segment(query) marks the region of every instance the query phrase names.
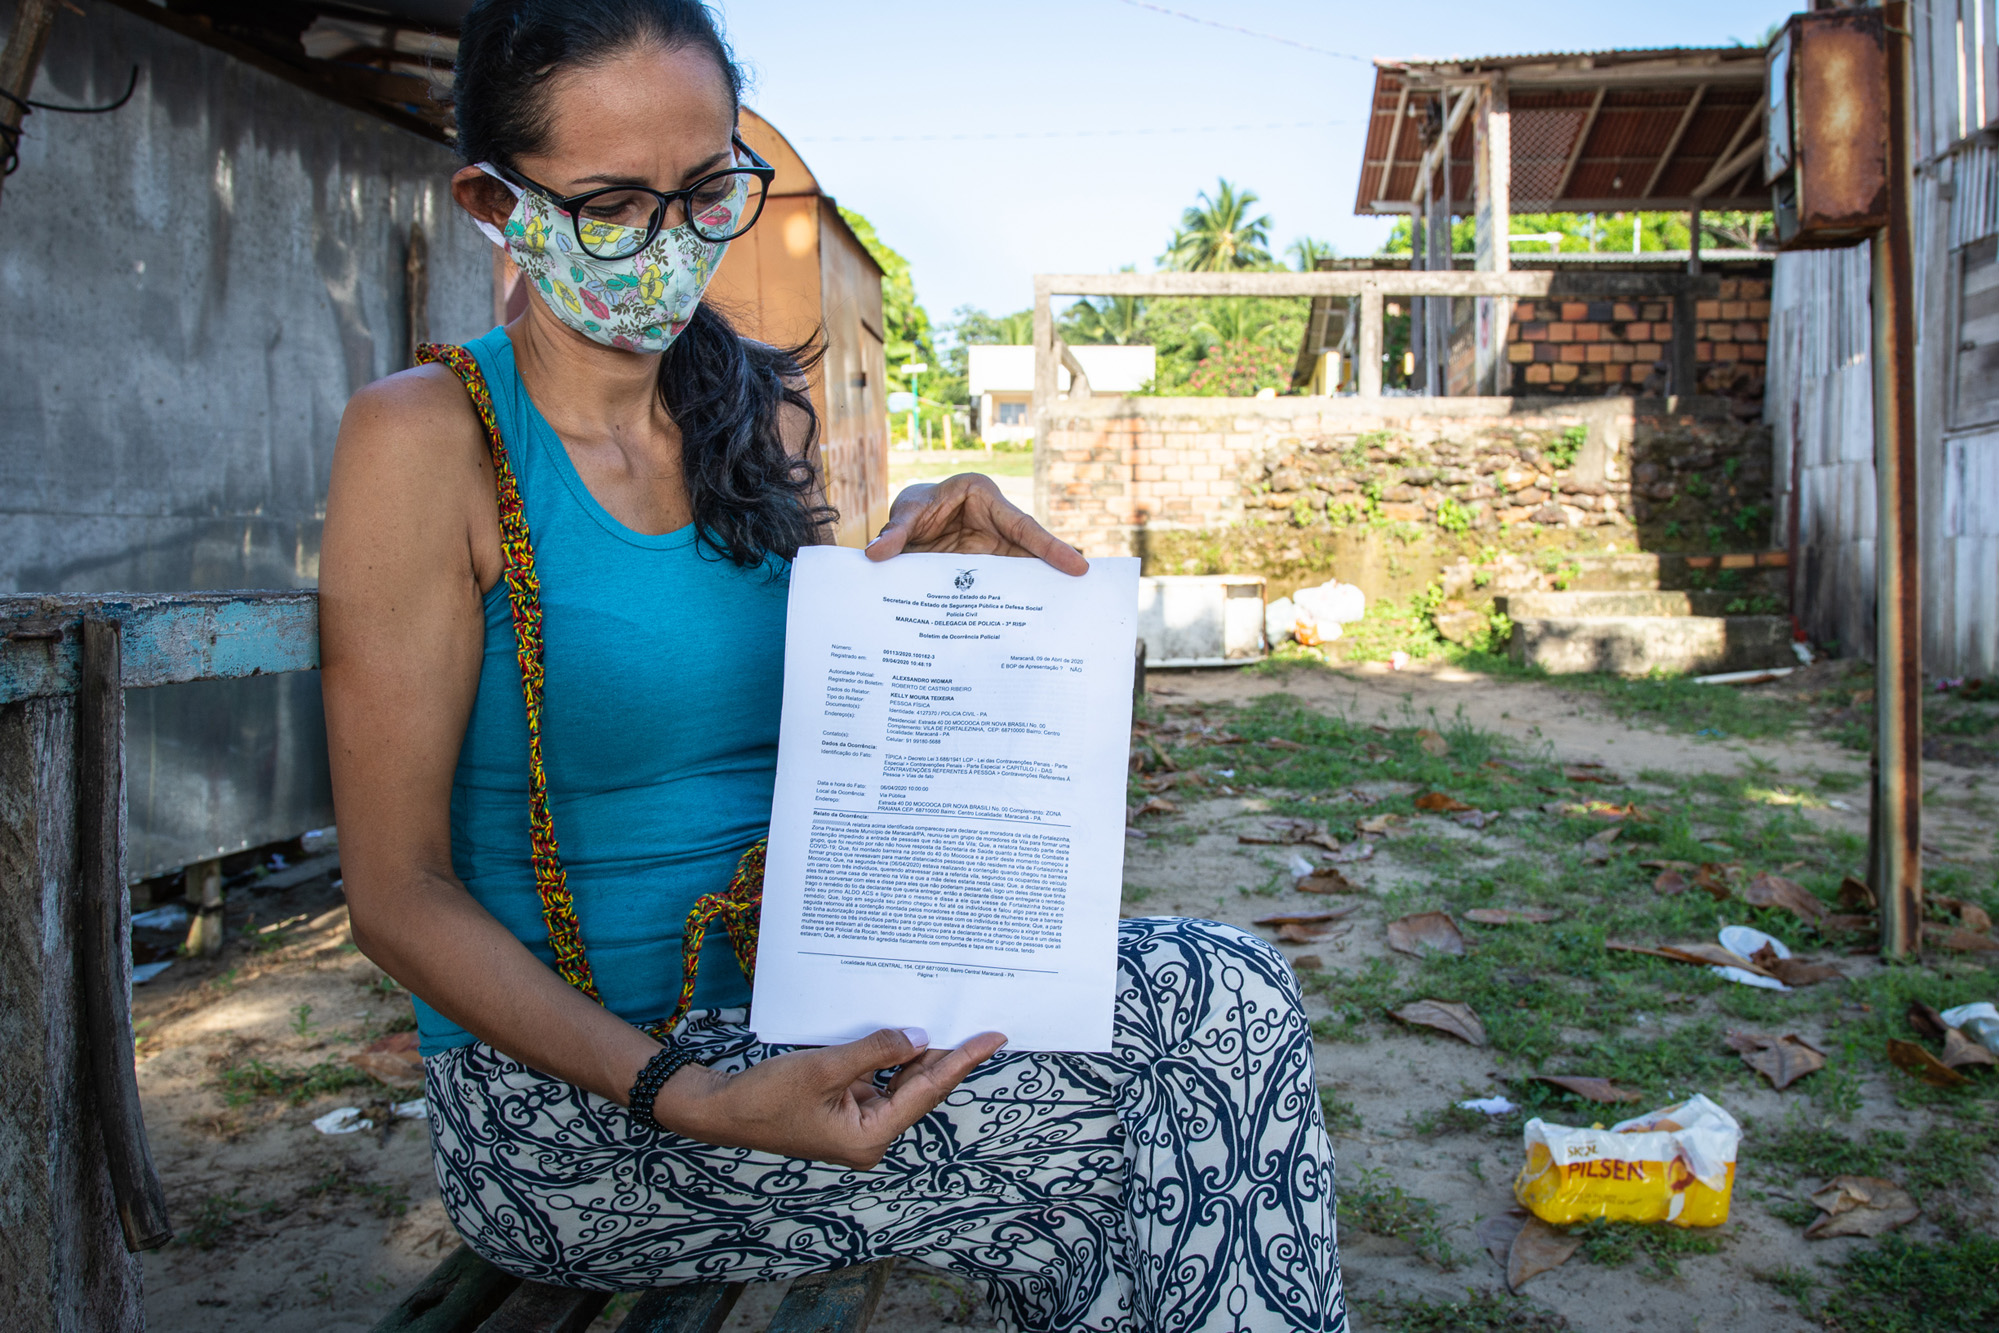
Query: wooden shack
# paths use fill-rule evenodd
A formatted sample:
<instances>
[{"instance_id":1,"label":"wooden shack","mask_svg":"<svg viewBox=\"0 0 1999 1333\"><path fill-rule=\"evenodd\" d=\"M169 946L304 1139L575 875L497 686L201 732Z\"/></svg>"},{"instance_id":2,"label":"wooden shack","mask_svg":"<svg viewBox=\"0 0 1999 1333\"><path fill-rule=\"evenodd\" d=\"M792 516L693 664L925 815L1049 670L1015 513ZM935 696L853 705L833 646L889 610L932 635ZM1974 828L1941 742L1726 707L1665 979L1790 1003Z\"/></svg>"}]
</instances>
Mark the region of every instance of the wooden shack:
<instances>
[{"instance_id":1,"label":"wooden shack","mask_svg":"<svg viewBox=\"0 0 1999 1333\"><path fill-rule=\"evenodd\" d=\"M881 270L790 142L770 123L747 108L741 114L741 137L777 169L763 217L752 231L732 243L707 296L732 316L743 331L771 344L797 344L818 333L826 344L825 358L812 380L813 399L821 420L821 453L829 501L841 514L836 538L844 545L863 545L886 521L889 503L885 349Z\"/></svg>"}]
</instances>

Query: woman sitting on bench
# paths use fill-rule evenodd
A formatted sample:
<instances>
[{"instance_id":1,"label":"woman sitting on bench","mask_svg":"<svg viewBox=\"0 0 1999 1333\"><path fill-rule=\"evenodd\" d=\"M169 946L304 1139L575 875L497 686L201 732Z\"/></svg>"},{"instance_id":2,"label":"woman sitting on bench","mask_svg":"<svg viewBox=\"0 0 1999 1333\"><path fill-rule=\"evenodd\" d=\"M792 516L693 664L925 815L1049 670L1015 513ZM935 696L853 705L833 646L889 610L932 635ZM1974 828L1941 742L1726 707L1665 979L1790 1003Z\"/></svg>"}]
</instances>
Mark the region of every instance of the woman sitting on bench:
<instances>
[{"instance_id":1,"label":"woman sitting on bench","mask_svg":"<svg viewBox=\"0 0 1999 1333\"><path fill-rule=\"evenodd\" d=\"M1332 1152L1316 1096L1311 1039L1294 978L1275 950L1233 927L1177 918L1121 923L1114 1051L1108 1054L1005 1053L999 1032L939 1051L919 1031L891 1029L830 1049L777 1049L751 1035L745 974L774 779L789 559L831 530L812 460L816 421L803 378L812 356L746 341L700 296L730 240L755 224L772 171L735 134L742 74L698 0L481 0L464 20L457 72L458 203L515 261L534 293L514 322L360 391L346 413L335 458L321 569L324 685L347 892L356 944L417 997L437 1176L449 1216L473 1249L501 1268L546 1283L601 1290L780 1278L902 1255L975 1278L1010 1325L1027 1330L1340 1330L1346 1325L1335 1236ZM976 476L904 489L871 555L918 550L1033 556L1075 574L1085 563ZM683 968L683 937L713 921L706 940Z\"/></svg>"}]
</instances>

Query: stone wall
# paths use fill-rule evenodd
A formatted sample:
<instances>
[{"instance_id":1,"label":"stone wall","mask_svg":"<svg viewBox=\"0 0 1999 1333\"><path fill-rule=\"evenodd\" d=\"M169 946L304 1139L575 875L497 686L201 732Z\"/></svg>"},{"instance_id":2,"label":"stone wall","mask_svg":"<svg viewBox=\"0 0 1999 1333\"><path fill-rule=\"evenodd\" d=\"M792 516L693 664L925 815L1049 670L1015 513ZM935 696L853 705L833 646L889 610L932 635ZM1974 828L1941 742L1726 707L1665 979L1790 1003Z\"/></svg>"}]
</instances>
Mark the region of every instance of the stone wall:
<instances>
[{"instance_id":1,"label":"stone wall","mask_svg":"<svg viewBox=\"0 0 1999 1333\"><path fill-rule=\"evenodd\" d=\"M1264 573L1282 586L1333 568L1378 596L1424 581L1459 556L1484 549L1640 547L1665 550L1754 549L1768 542L1769 429L1739 420L1728 401L1612 398L1283 398L1258 400L1136 397L1053 403L1036 450L1036 509L1054 533L1091 555L1139 554L1151 573Z\"/></svg>"}]
</instances>

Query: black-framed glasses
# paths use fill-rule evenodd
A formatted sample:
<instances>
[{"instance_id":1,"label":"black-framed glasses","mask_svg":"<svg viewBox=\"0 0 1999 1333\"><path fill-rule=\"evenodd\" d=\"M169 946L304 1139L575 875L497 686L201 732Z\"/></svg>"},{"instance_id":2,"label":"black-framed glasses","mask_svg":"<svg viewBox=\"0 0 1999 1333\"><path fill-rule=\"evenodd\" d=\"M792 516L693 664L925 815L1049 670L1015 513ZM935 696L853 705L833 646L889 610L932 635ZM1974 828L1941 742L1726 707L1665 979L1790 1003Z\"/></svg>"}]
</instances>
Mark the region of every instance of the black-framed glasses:
<instances>
[{"instance_id":1,"label":"black-framed glasses","mask_svg":"<svg viewBox=\"0 0 1999 1333\"><path fill-rule=\"evenodd\" d=\"M593 258L618 261L639 253L663 231L686 224L701 239L714 243L728 242L747 232L760 217L775 170L738 136L732 136L733 147L750 163L714 172L679 190L667 192L632 186L605 187L563 197L511 167L505 169L523 185L538 192L570 217L578 245Z\"/></svg>"}]
</instances>

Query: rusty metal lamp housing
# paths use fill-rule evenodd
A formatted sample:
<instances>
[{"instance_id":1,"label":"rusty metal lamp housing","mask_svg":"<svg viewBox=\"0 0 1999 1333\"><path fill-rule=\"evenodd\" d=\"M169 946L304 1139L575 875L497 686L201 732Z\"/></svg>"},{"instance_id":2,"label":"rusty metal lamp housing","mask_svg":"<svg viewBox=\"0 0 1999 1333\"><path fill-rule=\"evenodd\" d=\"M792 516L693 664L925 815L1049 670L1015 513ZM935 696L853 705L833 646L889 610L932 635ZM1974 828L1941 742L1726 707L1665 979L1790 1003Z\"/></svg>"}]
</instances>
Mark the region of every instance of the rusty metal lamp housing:
<instances>
[{"instance_id":1,"label":"rusty metal lamp housing","mask_svg":"<svg viewBox=\"0 0 1999 1333\"><path fill-rule=\"evenodd\" d=\"M1780 250L1845 247L1868 239L1887 224L1890 209L1888 155L1888 53L1885 17L1880 8L1831 10L1795 15L1770 44L1766 58L1765 181L1771 187Z\"/></svg>"}]
</instances>

